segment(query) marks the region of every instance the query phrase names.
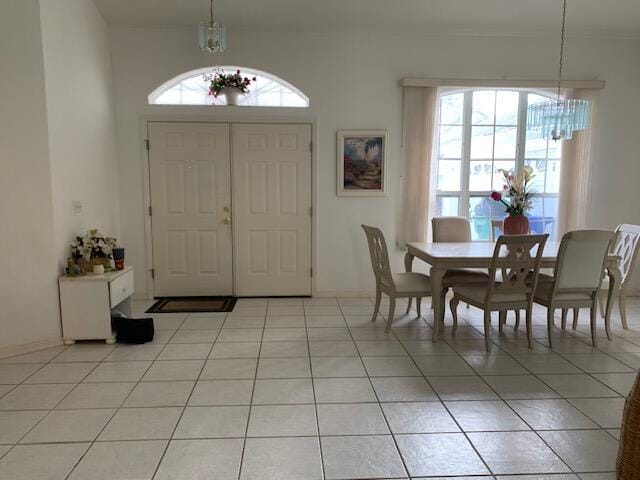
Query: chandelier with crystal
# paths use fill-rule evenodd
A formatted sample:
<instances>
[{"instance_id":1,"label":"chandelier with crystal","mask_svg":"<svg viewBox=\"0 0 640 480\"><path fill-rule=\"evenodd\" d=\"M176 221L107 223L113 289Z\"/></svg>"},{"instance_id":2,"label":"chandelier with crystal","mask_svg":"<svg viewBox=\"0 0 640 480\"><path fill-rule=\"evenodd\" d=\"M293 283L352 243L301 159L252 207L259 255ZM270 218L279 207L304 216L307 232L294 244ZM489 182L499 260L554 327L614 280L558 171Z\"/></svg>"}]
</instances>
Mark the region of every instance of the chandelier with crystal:
<instances>
[{"instance_id":1,"label":"chandelier with crystal","mask_svg":"<svg viewBox=\"0 0 640 480\"><path fill-rule=\"evenodd\" d=\"M225 52L226 44L226 32L225 25L216 22L213 13L213 0L210 0L210 17L208 21L202 21L199 25L198 34L199 40L199 45L202 50L212 54Z\"/></svg>"},{"instance_id":2,"label":"chandelier with crystal","mask_svg":"<svg viewBox=\"0 0 640 480\"><path fill-rule=\"evenodd\" d=\"M589 117L590 105L587 100L577 99L561 99L561 92L566 18L567 0L563 1L563 9L559 66L557 88L557 96L555 100L533 104L528 107L527 124L529 129L541 131L544 138L550 138L554 140L571 139L574 131L585 129L589 127Z\"/></svg>"}]
</instances>

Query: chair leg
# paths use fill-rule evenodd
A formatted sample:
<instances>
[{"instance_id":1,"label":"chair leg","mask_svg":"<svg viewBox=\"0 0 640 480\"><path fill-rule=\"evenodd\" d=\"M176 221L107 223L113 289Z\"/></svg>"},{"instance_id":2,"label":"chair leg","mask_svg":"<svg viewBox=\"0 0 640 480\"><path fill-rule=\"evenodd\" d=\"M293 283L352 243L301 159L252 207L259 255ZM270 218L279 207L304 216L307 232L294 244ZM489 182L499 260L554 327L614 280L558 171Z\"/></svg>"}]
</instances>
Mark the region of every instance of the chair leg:
<instances>
[{"instance_id":1,"label":"chair leg","mask_svg":"<svg viewBox=\"0 0 640 480\"><path fill-rule=\"evenodd\" d=\"M561 310L562 314L561 319L561 327L564 331L566 328L567 318L568 312L568 308L562 308Z\"/></svg>"},{"instance_id":2,"label":"chair leg","mask_svg":"<svg viewBox=\"0 0 640 480\"><path fill-rule=\"evenodd\" d=\"M592 346L597 349L597 338L596 329L597 313L597 309L596 300L594 300L590 310L591 333L592 341Z\"/></svg>"},{"instance_id":3,"label":"chair leg","mask_svg":"<svg viewBox=\"0 0 640 480\"><path fill-rule=\"evenodd\" d=\"M503 328L506 323L507 312L505 311L500 311L498 321L499 333L501 333L503 332Z\"/></svg>"},{"instance_id":4,"label":"chair leg","mask_svg":"<svg viewBox=\"0 0 640 480\"><path fill-rule=\"evenodd\" d=\"M376 290L376 301L374 309L373 317L372 318L372 322L375 322L377 318L379 311L381 300L382 292L379 287Z\"/></svg>"},{"instance_id":5,"label":"chair leg","mask_svg":"<svg viewBox=\"0 0 640 480\"><path fill-rule=\"evenodd\" d=\"M452 336L455 336L456 331L457 327L457 309L459 302L459 301L455 296L451 299L450 304L450 308L452 316L453 321L452 332Z\"/></svg>"},{"instance_id":6,"label":"chair leg","mask_svg":"<svg viewBox=\"0 0 640 480\"><path fill-rule=\"evenodd\" d=\"M485 310L484 313L484 327L485 343L485 347L487 352L490 352L490 331L491 313L489 310Z\"/></svg>"},{"instance_id":7,"label":"chair leg","mask_svg":"<svg viewBox=\"0 0 640 480\"><path fill-rule=\"evenodd\" d=\"M416 297L416 301L417 313L418 318L422 317L421 316L421 304L422 298L420 297Z\"/></svg>"},{"instance_id":8,"label":"chair leg","mask_svg":"<svg viewBox=\"0 0 640 480\"><path fill-rule=\"evenodd\" d=\"M520 310L518 309L519 310L515 310L515 322L514 331L518 331L520 323Z\"/></svg>"},{"instance_id":9,"label":"chair leg","mask_svg":"<svg viewBox=\"0 0 640 480\"><path fill-rule=\"evenodd\" d=\"M608 340L611 340L610 325L610 315L608 316L605 315L604 320L605 325L605 329L606 335Z\"/></svg>"},{"instance_id":10,"label":"chair leg","mask_svg":"<svg viewBox=\"0 0 640 480\"><path fill-rule=\"evenodd\" d=\"M530 305L526 310L526 331L528 344L528 348L532 349L532 308Z\"/></svg>"},{"instance_id":11,"label":"chair leg","mask_svg":"<svg viewBox=\"0 0 640 480\"><path fill-rule=\"evenodd\" d=\"M549 347L552 348L552 333L554 322L554 309L548 306L547 311L547 323L548 337Z\"/></svg>"},{"instance_id":12,"label":"chair leg","mask_svg":"<svg viewBox=\"0 0 640 480\"><path fill-rule=\"evenodd\" d=\"M604 293L599 292L597 295L597 302L599 307L600 313L600 314L604 319L606 312L606 294Z\"/></svg>"},{"instance_id":13,"label":"chair leg","mask_svg":"<svg viewBox=\"0 0 640 480\"><path fill-rule=\"evenodd\" d=\"M395 306L396 300L394 296L390 296L389 299L389 313L385 330L386 334L390 332L391 326L395 313Z\"/></svg>"},{"instance_id":14,"label":"chair leg","mask_svg":"<svg viewBox=\"0 0 640 480\"><path fill-rule=\"evenodd\" d=\"M408 299L406 312L404 313L408 314L409 313L411 309L413 297L409 297Z\"/></svg>"},{"instance_id":15,"label":"chair leg","mask_svg":"<svg viewBox=\"0 0 640 480\"><path fill-rule=\"evenodd\" d=\"M573 308L573 325L572 327L574 330L577 329L578 322L579 318L579 313L580 309L578 308Z\"/></svg>"},{"instance_id":16,"label":"chair leg","mask_svg":"<svg viewBox=\"0 0 640 480\"><path fill-rule=\"evenodd\" d=\"M625 294L621 291L618 300L622 327L623 329L628 330L628 326L626 316L626 303Z\"/></svg>"}]
</instances>

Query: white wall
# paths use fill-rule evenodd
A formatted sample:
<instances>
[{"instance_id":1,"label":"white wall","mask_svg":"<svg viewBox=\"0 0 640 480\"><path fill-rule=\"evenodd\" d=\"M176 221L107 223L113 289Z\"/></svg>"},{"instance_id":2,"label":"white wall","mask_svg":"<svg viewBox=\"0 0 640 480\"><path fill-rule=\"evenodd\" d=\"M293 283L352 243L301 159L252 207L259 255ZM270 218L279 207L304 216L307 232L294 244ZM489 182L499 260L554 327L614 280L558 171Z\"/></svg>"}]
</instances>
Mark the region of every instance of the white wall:
<instances>
[{"instance_id":1,"label":"white wall","mask_svg":"<svg viewBox=\"0 0 640 480\"><path fill-rule=\"evenodd\" d=\"M37 348L52 345L60 341L60 325L57 304L57 275L53 220L51 181L48 152L43 56L40 32L40 16L37 0L3 2L0 18L0 56L2 67L0 87L0 242L2 253L0 257L0 357L18 351L16 347Z\"/></svg>"},{"instance_id":2,"label":"white wall","mask_svg":"<svg viewBox=\"0 0 640 480\"><path fill-rule=\"evenodd\" d=\"M91 228L99 228L104 234L117 237L119 232L118 209L118 180L115 141L111 62L108 27L91 0L40 0L43 38L50 156L52 176L55 241L56 254L61 268L70 254L69 243L73 238ZM74 213L72 201L81 201L82 213Z\"/></svg>"},{"instance_id":3,"label":"white wall","mask_svg":"<svg viewBox=\"0 0 640 480\"><path fill-rule=\"evenodd\" d=\"M146 268L144 240L142 118L147 115L170 119L186 114L209 119L226 119L221 109L147 106L147 95L161 83L187 70L214 64L246 65L273 73L296 85L310 97L311 109L297 114L314 117L316 126L316 189L315 286L318 294L372 291L373 286L365 240L359 225L365 223L380 225L391 244L395 239L396 218L399 206L401 111L401 91L397 81L406 76L469 78L506 78L549 79L556 75L557 38L537 39L514 37L439 37L415 33L347 32L327 34L309 33L294 34L230 32L229 46L224 55L209 56L197 50L194 31L125 29L113 29L111 34L116 98L117 132L120 165L122 238L128 252L128 260L139 271ZM603 92L593 181L594 193L591 221L593 227L610 228L621 222L640 223L640 212L635 205L634 192L640 173L637 132L633 116L640 108L640 63L638 57L640 42L634 41L571 38L567 42L565 68L567 78L607 80L607 87ZM335 193L336 160L335 137L337 129L385 129L389 130L389 195L385 198L338 198ZM136 290L139 294L146 289L145 276L138 274ZM239 108L226 110L234 115L256 114ZM394 252L396 267L401 268L401 252ZM258 115L271 113L263 109Z\"/></svg>"}]
</instances>

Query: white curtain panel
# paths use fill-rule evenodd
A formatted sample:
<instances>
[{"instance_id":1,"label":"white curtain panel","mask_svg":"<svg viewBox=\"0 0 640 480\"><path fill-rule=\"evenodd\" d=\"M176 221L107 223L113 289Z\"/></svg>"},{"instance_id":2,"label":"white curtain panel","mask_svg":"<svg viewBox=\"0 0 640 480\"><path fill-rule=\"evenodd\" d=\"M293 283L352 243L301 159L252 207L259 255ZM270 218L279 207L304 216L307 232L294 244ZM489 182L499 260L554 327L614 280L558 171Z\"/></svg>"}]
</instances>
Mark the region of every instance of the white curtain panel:
<instances>
[{"instance_id":1,"label":"white curtain panel","mask_svg":"<svg viewBox=\"0 0 640 480\"><path fill-rule=\"evenodd\" d=\"M435 205L435 190L431 188L432 164L431 160L434 143L438 94L437 87L403 87L404 102L403 119L403 175L401 185L402 199L400 221L398 232L398 245L403 248L408 242L421 242L426 240L427 236L428 218Z\"/></svg>"},{"instance_id":2,"label":"white curtain panel","mask_svg":"<svg viewBox=\"0 0 640 480\"><path fill-rule=\"evenodd\" d=\"M599 90L591 89L576 89L568 93L572 98L589 100L591 105L590 116L590 125L588 129L575 132L571 140L563 140L562 150L561 173L559 200L558 238L568 231L583 229L589 226L588 215L591 203L591 175L593 162L595 133L597 129L598 113L598 104Z\"/></svg>"}]
</instances>

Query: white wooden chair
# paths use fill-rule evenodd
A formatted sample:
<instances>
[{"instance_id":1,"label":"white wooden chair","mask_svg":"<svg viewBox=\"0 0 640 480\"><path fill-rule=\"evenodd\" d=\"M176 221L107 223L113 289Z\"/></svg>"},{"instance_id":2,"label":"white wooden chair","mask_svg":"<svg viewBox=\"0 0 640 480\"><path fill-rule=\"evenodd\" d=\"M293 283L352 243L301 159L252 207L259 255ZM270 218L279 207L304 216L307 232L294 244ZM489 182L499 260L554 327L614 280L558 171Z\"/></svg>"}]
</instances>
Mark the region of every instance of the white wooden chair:
<instances>
[{"instance_id":1,"label":"white wooden chair","mask_svg":"<svg viewBox=\"0 0 640 480\"><path fill-rule=\"evenodd\" d=\"M391 273L388 252L384 236L380 229L362 224L367 238L373 271L375 276L376 284L376 301L372 321L376 321L379 311L382 293L389 295L389 312L385 331L389 333L395 313L396 298L417 298L417 312L419 318L420 314L421 297L431 296L431 280L427 275L412 272L400 273Z\"/></svg>"},{"instance_id":2,"label":"white wooden chair","mask_svg":"<svg viewBox=\"0 0 640 480\"><path fill-rule=\"evenodd\" d=\"M563 236L559 249L554 270L554 276L540 280L534 296L534 302L547 307L547 319L549 346L552 347L552 330L554 322L554 309L569 309L590 308L591 320L591 331L593 347L597 346L596 327L596 310L597 296L600 289L608 255L616 234L613 232L598 230L571 231ZM610 340L609 323L605 322L606 335Z\"/></svg>"},{"instance_id":3,"label":"white wooden chair","mask_svg":"<svg viewBox=\"0 0 640 480\"><path fill-rule=\"evenodd\" d=\"M454 322L453 335L457 327L457 304L462 301L484 310L484 330L486 351L490 351L490 331L491 311L505 312L511 310L526 310L526 321L528 345L532 348L532 307L534 292L537 284L540 263L548 235L512 235L499 237L496 243L489 273L488 280L483 283L466 285L453 285L454 296L450 302Z\"/></svg>"}]
</instances>

